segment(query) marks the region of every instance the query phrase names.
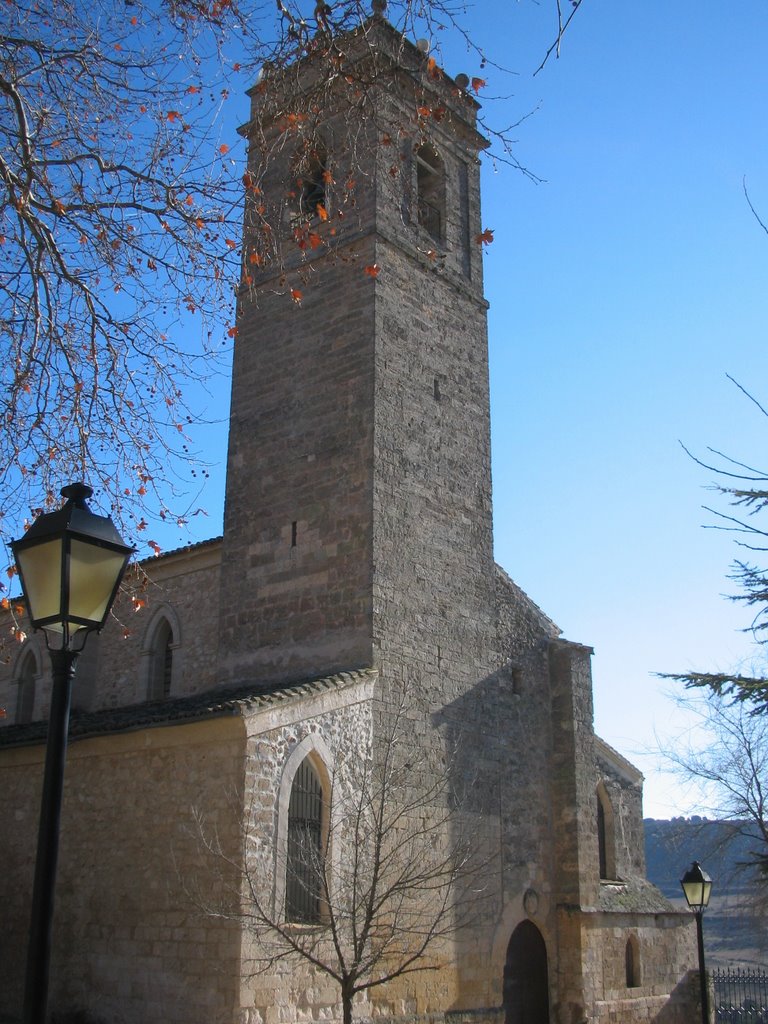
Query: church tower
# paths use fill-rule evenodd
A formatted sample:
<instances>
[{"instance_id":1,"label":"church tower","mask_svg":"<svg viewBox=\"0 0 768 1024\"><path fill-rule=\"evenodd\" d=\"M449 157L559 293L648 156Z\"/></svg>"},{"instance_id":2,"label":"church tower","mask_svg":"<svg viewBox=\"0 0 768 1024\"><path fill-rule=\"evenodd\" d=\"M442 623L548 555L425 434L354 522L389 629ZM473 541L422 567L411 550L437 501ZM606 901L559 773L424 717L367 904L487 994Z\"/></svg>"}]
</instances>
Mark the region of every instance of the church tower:
<instances>
[{"instance_id":1,"label":"church tower","mask_svg":"<svg viewBox=\"0 0 768 1024\"><path fill-rule=\"evenodd\" d=\"M493 669L494 621L486 303L483 296L478 154L486 143L476 130L477 103L424 53L376 15L344 43L342 71L330 85L310 59L284 71L267 70L251 92L251 121L242 129L249 142L244 258L234 359L221 590L220 661L223 682L288 682L371 665L432 690L441 702Z\"/></svg>"}]
</instances>

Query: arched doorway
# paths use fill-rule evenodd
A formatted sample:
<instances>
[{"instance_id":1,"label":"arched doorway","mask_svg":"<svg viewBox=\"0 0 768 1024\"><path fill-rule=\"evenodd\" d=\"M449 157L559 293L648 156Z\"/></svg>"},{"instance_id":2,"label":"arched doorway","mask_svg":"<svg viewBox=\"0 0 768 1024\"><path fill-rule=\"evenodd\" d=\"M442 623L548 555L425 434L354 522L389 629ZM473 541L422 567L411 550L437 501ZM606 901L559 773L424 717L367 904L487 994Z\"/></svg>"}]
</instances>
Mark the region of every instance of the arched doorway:
<instances>
[{"instance_id":1,"label":"arched doorway","mask_svg":"<svg viewBox=\"0 0 768 1024\"><path fill-rule=\"evenodd\" d=\"M526 920L517 926L513 932L508 945L504 974L503 994L505 1014L505 1024L549 1024L549 1001L547 955L545 942L538 928L531 922Z\"/></svg>"}]
</instances>

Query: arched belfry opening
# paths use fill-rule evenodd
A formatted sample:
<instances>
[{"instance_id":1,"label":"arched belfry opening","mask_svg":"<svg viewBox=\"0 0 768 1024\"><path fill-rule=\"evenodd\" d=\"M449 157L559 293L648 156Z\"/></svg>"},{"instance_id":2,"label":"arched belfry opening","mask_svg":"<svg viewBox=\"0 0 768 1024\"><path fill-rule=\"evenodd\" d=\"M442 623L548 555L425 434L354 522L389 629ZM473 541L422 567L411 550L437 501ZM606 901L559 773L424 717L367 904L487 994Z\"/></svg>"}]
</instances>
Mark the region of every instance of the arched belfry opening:
<instances>
[{"instance_id":1,"label":"arched belfry opening","mask_svg":"<svg viewBox=\"0 0 768 1024\"><path fill-rule=\"evenodd\" d=\"M301 156L297 163L297 184L299 191L299 209L302 216L311 220L321 216L327 219L328 199L328 186L330 179L330 174L328 170L328 155L323 145L319 143Z\"/></svg>"},{"instance_id":2,"label":"arched belfry opening","mask_svg":"<svg viewBox=\"0 0 768 1024\"><path fill-rule=\"evenodd\" d=\"M416 149L418 212L418 222L436 242L442 243L445 241L445 170L443 161L435 148L427 143Z\"/></svg>"},{"instance_id":3,"label":"arched belfry opening","mask_svg":"<svg viewBox=\"0 0 768 1024\"><path fill-rule=\"evenodd\" d=\"M504 970L503 1003L505 1014L505 1024L549 1024L549 989L546 945L539 929L529 920L520 923L513 932L509 942Z\"/></svg>"}]
</instances>

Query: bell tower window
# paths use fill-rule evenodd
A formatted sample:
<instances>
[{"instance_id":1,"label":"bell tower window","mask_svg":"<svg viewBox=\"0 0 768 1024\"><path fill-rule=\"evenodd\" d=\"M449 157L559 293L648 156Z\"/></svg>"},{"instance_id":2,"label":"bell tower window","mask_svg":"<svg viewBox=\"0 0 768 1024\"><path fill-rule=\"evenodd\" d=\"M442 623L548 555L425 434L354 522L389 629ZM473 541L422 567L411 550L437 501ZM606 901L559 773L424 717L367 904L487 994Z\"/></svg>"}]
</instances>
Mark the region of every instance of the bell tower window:
<instances>
[{"instance_id":1,"label":"bell tower window","mask_svg":"<svg viewBox=\"0 0 768 1024\"><path fill-rule=\"evenodd\" d=\"M445 238L445 172L443 162L436 150L430 144L424 144L416 150L417 190L417 202L418 222L436 242L442 243Z\"/></svg>"},{"instance_id":2,"label":"bell tower window","mask_svg":"<svg viewBox=\"0 0 768 1024\"><path fill-rule=\"evenodd\" d=\"M329 179L329 174L327 168L327 156L323 151L313 150L305 160L301 175L300 212L305 217L313 218L320 215L320 209L327 211L327 187Z\"/></svg>"}]
</instances>

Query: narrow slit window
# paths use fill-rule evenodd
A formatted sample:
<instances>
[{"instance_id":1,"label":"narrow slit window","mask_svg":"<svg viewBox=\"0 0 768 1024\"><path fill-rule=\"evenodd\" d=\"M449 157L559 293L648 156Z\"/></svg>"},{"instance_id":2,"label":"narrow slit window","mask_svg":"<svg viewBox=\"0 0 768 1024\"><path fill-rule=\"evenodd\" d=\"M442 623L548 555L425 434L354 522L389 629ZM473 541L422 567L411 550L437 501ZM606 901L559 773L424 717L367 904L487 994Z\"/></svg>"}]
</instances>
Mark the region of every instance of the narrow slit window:
<instances>
[{"instance_id":1,"label":"narrow slit window","mask_svg":"<svg viewBox=\"0 0 768 1024\"><path fill-rule=\"evenodd\" d=\"M597 825L598 845L599 867L599 875L600 879L608 879L607 862L607 851L606 832L605 815L602 802L598 795L597 800Z\"/></svg>"},{"instance_id":2,"label":"narrow slit window","mask_svg":"<svg viewBox=\"0 0 768 1024\"><path fill-rule=\"evenodd\" d=\"M640 986L640 974L639 949L636 937L630 936L626 943L625 952L625 964L626 988L635 988Z\"/></svg>"},{"instance_id":3,"label":"narrow slit window","mask_svg":"<svg viewBox=\"0 0 768 1024\"><path fill-rule=\"evenodd\" d=\"M174 638L170 629L165 639L164 648L162 652L162 696L167 698L170 694L171 688L173 657L172 642Z\"/></svg>"},{"instance_id":4,"label":"narrow slit window","mask_svg":"<svg viewBox=\"0 0 768 1024\"><path fill-rule=\"evenodd\" d=\"M523 675L521 669L517 668L512 668L511 672L512 688L512 693L519 696L522 691L522 687Z\"/></svg>"}]
</instances>

